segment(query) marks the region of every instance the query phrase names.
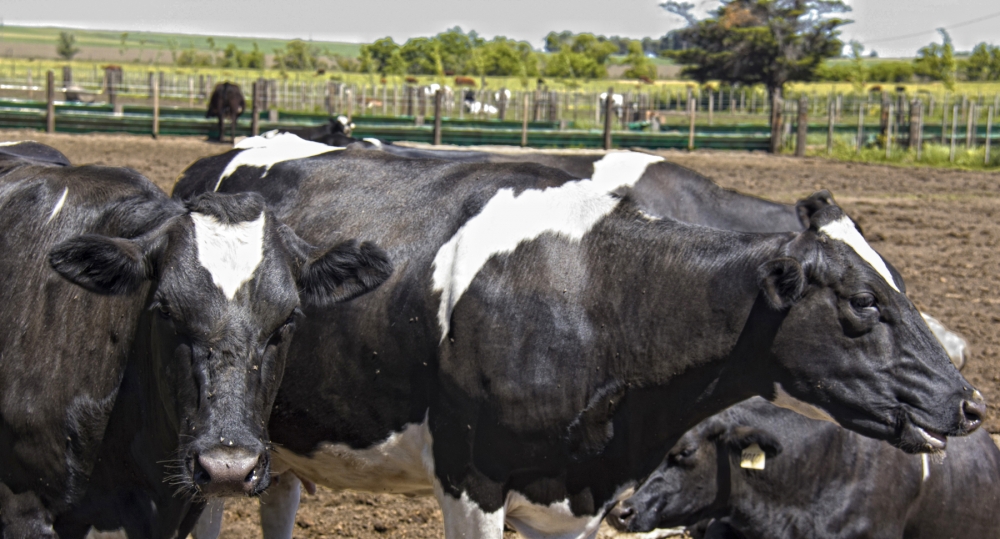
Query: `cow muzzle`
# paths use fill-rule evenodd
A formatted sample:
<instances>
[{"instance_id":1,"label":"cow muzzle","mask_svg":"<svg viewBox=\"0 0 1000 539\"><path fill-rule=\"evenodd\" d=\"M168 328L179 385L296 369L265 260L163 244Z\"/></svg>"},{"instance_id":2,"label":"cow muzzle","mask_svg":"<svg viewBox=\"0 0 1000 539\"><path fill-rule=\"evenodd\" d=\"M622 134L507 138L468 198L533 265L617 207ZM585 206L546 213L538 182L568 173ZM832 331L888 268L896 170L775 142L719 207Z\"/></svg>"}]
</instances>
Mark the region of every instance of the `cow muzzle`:
<instances>
[{"instance_id":1,"label":"cow muzzle","mask_svg":"<svg viewBox=\"0 0 1000 539\"><path fill-rule=\"evenodd\" d=\"M241 496L250 496L259 493L266 485L265 479L268 473L267 455L240 448L224 448L214 448L199 454L194 458L193 475L194 484L203 495L210 497Z\"/></svg>"}]
</instances>

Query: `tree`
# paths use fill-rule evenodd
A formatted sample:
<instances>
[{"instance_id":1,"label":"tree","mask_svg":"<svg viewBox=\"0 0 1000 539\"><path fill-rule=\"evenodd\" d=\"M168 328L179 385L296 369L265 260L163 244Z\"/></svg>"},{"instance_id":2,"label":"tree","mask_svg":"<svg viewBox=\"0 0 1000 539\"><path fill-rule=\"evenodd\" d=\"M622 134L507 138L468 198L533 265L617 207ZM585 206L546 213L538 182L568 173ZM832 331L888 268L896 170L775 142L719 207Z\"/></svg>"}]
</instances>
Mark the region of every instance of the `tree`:
<instances>
[{"instance_id":1,"label":"tree","mask_svg":"<svg viewBox=\"0 0 1000 539\"><path fill-rule=\"evenodd\" d=\"M391 37L386 37L369 44L361 46L361 69L366 72L377 72L384 76L389 75L400 75L406 72L406 64L400 52L400 48Z\"/></svg>"},{"instance_id":2,"label":"tree","mask_svg":"<svg viewBox=\"0 0 1000 539\"><path fill-rule=\"evenodd\" d=\"M631 41L628 45L628 54L622 62L631 67L623 73L626 78L648 80L655 79L657 72L656 66L647 58L643 49L640 41Z\"/></svg>"},{"instance_id":3,"label":"tree","mask_svg":"<svg viewBox=\"0 0 1000 539\"><path fill-rule=\"evenodd\" d=\"M960 70L968 81L995 81L1000 80L1000 47L983 43L976 45L969 57L960 63Z\"/></svg>"},{"instance_id":4,"label":"tree","mask_svg":"<svg viewBox=\"0 0 1000 539\"><path fill-rule=\"evenodd\" d=\"M843 48L838 28L850 21L832 15L851 10L842 0L724 0L711 17L681 31L691 45L689 49L664 53L686 66L682 73L702 83L713 80L734 84L764 84L773 103L780 102L784 85L789 82L814 80L823 61L839 55ZM772 105L771 128L772 151L777 151L781 124L778 107Z\"/></svg>"},{"instance_id":5,"label":"tree","mask_svg":"<svg viewBox=\"0 0 1000 539\"><path fill-rule=\"evenodd\" d=\"M179 43L176 39L172 38L168 38L166 42L167 47L171 54L172 62L176 64L178 60Z\"/></svg>"},{"instance_id":6,"label":"tree","mask_svg":"<svg viewBox=\"0 0 1000 539\"><path fill-rule=\"evenodd\" d=\"M318 49L301 40L296 39L287 43L284 49L276 49L273 62L276 68L286 70L312 70L316 69L318 61Z\"/></svg>"},{"instance_id":7,"label":"tree","mask_svg":"<svg viewBox=\"0 0 1000 539\"><path fill-rule=\"evenodd\" d=\"M695 26L698 22L694 15L691 12L695 6L695 5L689 2L679 2L675 0L670 0L658 5L667 11L684 19L688 27L689 26Z\"/></svg>"},{"instance_id":8,"label":"tree","mask_svg":"<svg viewBox=\"0 0 1000 539\"><path fill-rule=\"evenodd\" d=\"M129 34L126 32L120 34L120 45L119 52L121 56L124 56L128 49L128 45L127 43Z\"/></svg>"},{"instance_id":9,"label":"tree","mask_svg":"<svg viewBox=\"0 0 1000 539\"><path fill-rule=\"evenodd\" d=\"M559 33L553 31L546 35L544 50L551 53L560 51L565 46L570 44L574 36L572 32L567 30Z\"/></svg>"},{"instance_id":10,"label":"tree","mask_svg":"<svg viewBox=\"0 0 1000 539\"><path fill-rule=\"evenodd\" d=\"M932 43L918 50L918 56L914 61L913 67L916 74L935 80L942 81L949 90L954 90L956 70L956 64L953 46L949 34L942 27L937 30L942 36L943 44Z\"/></svg>"},{"instance_id":11,"label":"tree","mask_svg":"<svg viewBox=\"0 0 1000 539\"><path fill-rule=\"evenodd\" d=\"M67 60L70 60L81 50L75 46L75 36L67 32L60 32L57 45L57 54L61 57Z\"/></svg>"}]
</instances>

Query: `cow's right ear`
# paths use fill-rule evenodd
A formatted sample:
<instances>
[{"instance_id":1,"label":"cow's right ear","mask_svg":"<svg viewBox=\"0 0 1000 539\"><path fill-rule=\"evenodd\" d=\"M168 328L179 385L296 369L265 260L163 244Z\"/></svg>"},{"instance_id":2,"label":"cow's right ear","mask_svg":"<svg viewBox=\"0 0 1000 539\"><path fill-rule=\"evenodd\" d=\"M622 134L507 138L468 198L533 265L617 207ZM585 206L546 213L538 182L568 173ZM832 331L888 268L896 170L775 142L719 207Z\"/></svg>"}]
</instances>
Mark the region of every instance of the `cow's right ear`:
<instances>
[{"instance_id":1,"label":"cow's right ear","mask_svg":"<svg viewBox=\"0 0 1000 539\"><path fill-rule=\"evenodd\" d=\"M54 247L49 253L49 262L52 268L67 280L92 292L107 295L126 295L137 291L153 274L153 266L150 261L157 242L150 242L148 238L128 239L89 234L69 239Z\"/></svg>"},{"instance_id":2,"label":"cow's right ear","mask_svg":"<svg viewBox=\"0 0 1000 539\"><path fill-rule=\"evenodd\" d=\"M820 210L828 206L833 206L837 204L829 190L824 189L814 193L805 199L799 200L796 204L796 212L801 223L805 229L810 228L813 216Z\"/></svg>"},{"instance_id":3,"label":"cow's right ear","mask_svg":"<svg viewBox=\"0 0 1000 539\"><path fill-rule=\"evenodd\" d=\"M784 310L790 308L802 295L806 286L806 278L805 273L801 265L796 259L788 257L782 257L768 261L761 265L758 271L758 280L760 288L771 307L776 310Z\"/></svg>"},{"instance_id":4,"label":"cow's right ear","mask_svg":"<svg viewBox=\"0 0 1000 539\"><path fill-rule=\"evenodd\" d=\"M392 274L393 267L386 252L375 244L368 242L359 243L354 239L339 244L311 258L302 268L299 281L301 298L304 303L320 306L326 306L355 298L377 288Z\"/></svg>"},{"instance_id":5,"label":"cow's right ear","mask_svg":"<svg viewBox=\"0 0 1000 539\"><path fill-rule=\"evenodd\" d=\"M734 452L738 454L750 446L755 444L759 446L769 458L773 458L782 452L782 445L774 435L767 431L753 427L743 426L735 426L730 428L721 436L721 440Z\"/></svg>"}]
</instances>

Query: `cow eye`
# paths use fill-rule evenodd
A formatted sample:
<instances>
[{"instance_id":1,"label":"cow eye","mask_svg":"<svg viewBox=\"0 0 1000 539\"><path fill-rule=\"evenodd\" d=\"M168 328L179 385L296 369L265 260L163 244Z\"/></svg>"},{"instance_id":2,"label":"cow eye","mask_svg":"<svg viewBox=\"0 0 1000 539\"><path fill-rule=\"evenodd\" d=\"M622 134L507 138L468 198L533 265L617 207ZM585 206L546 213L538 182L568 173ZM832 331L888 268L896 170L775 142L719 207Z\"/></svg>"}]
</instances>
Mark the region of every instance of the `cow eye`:
<instances>
[{"instance_id":1,"label":"cow eye","mask_svg":"<svg viewBox=\"0 0 1000 539\"><path fill-rule=\"evenodd\" d=\"M685 448L678 452L675 456L675 460L682 461L691 458L697 451L697 446L692 446L694 447L689 447Z\"/></svg>"},{"instance_id":2,"label":"cow eye","mask_svg":"<svg viewBox=\"0 0 1000 539\"><path fill-rule=\"evenodd\" d=\"M163 319L168 320L172 318L172 315L169 308L166 303L161 301L156 301L151 307L151 309L155 309L159 317Z\"/></svg>"},{"instance_id":3,"label":"cow eye","mask_svg":"<svg viewBox=\"0 0 1000 539\"><path fill-rule=\"evenodd\" d=\"M867 293L861 293L851 297L850 301L851 305L855 310L860 311L876 308L876 300L873 294Z\"/></svg>"}]
</instances>

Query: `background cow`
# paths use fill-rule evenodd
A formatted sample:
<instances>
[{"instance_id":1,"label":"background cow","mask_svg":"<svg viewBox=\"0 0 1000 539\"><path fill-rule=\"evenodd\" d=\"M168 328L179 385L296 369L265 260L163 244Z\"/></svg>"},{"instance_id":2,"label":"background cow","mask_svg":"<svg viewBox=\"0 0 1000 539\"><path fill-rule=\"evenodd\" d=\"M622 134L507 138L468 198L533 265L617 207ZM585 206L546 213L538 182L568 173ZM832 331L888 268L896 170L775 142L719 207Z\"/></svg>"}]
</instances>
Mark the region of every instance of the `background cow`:
<instances>
[{"instance_id":1,"label":"background cow","mask_svg":"<svg viewBox=\"0 0 1000 539\"><path fill-rule=\"evenodd\" d=\"M646 477L682 433L705 417L756 393L812 413L826 413L847 426L917 452L943 447L945 434L963 434L978 426L985 405L948 360L913 307L899 291L885 266L836 205L818 209L805 232L767 235L736 233L650 217L630 199L610 192L633 185L657 156L613 152L594 165L594 179L577 181L562 171L526 163L482 164L403 159L380 152L346 150L324 151L313 144L278 138L240 144L232 153L196 162L183 175L173 195L184 199L207 189L260 192L300 235L317 241L333 231L373 233L401 268L382 289L343 308L307 310L270 423L279 461L298 475L330 487L436 495L442 507L446 537L500 537L505 522L528 536L589 537L607 510L633 481ZM279 489L268 493L264 511L282 511L289 532L293 506Z\"/></svg>"},{"instance_id":2,"label":"background cow","mask_svg":"<svg viewBox=\"0 0 1000 539\"><path fill-rule=\"evenodd\" d=\"M203 195L182 203L168 198L147 179L128 169L92 166L68 167L59 151L44 151L33 144L3 146L0 152L0 251L0 304L0 536L6 537L83 537L89 529L125 529L131 537L171 537L188 533L207 497L259 494L270 483L267 420L284 367L285 356L300 304L327 304L348 299L377 286L391 270L382 250L348 240L327 251L313 249L266 211L261 197L252 193Z\"/></svg>"},{"instance_id":3,"label":"background cow","mask_svg":"<svg viewBox=\"0 0 1000 539\"><path fill-rule=\"evenodd\" d=\"M224 139L224 121L229 119L231 130L231 139L235 140L235 131L237 120L245 109L245 99L238 85L227 82L216 84L210 98L206 118L218 117L219 142Z\"/></svg>"},{"instance_id":4,"label":"background cow","mask_svg":"<svg viewBox=\"0 0 1000 539\"><path fill-rule=\"evenodd\" d=\"M1000 452L985 431L950 440L946 454L910 455L827 422L813 420L772 405L761 399L751 399L707 420L688 432L669 452L659 467L634 494L613 510L607 520L621 531L636 532L687 525L706 518L726 518L712 533L722 533L727 526L738 530L738 537L788 539L807 537L841 538L882 537L936 539L995 536L1000 527ZM763 470L742 468L742 453L754 443L766 453Z\"/></svg>"}]
</instances>

